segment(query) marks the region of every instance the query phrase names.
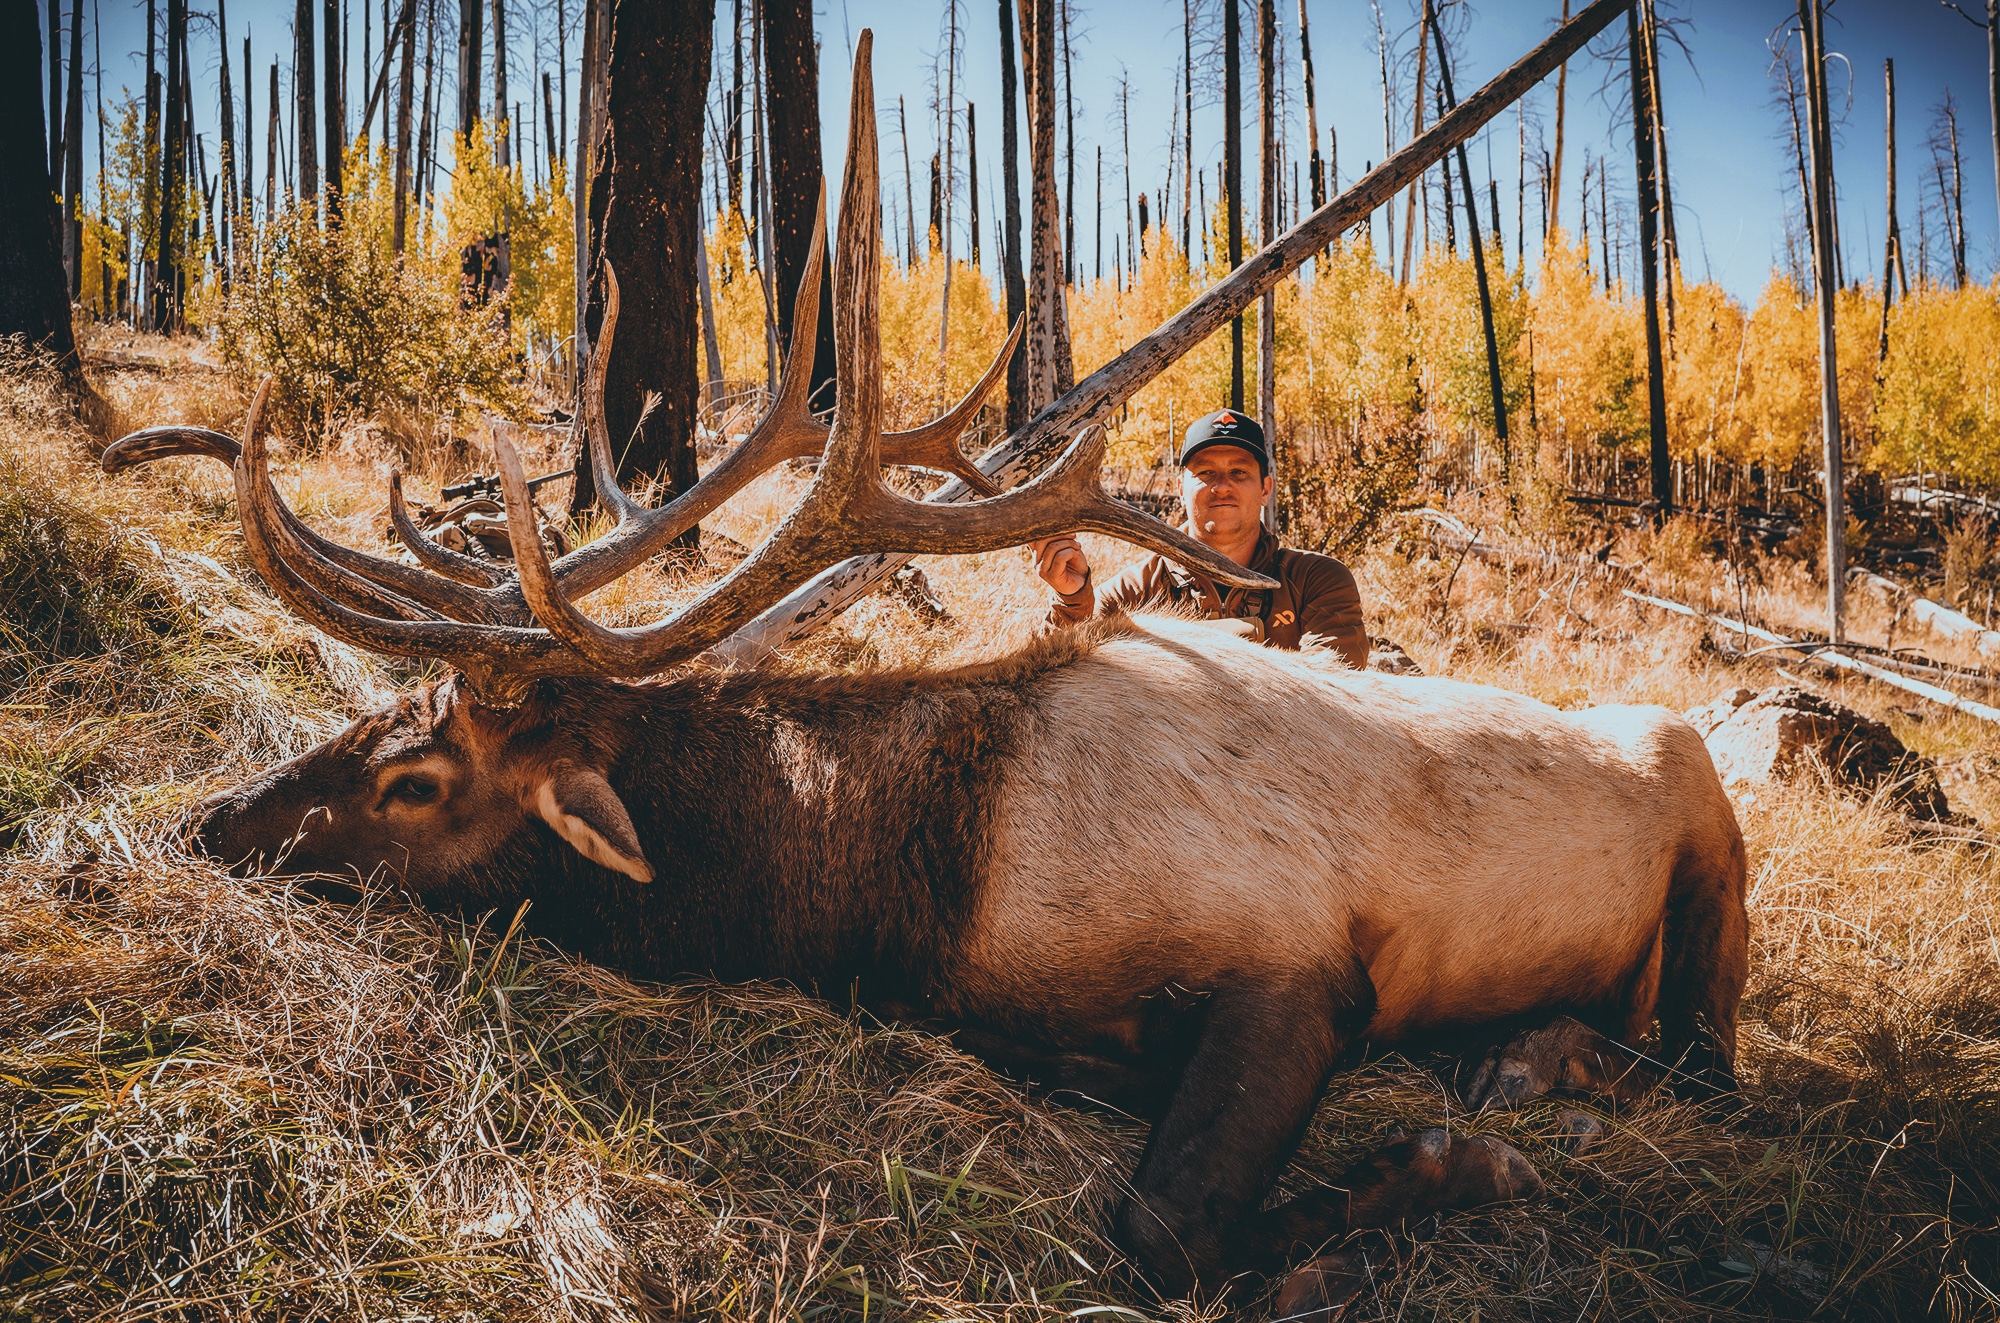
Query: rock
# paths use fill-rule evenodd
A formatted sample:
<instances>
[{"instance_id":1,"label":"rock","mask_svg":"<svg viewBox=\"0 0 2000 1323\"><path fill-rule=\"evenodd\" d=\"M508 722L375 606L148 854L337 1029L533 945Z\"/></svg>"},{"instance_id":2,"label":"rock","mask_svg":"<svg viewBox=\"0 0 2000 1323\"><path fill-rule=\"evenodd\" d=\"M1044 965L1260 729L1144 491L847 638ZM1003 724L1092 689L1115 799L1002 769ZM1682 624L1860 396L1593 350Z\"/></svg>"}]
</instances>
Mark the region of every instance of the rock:
<instances>
[{"instance_id":1,"label":"rock","mask_svg":"<svg viewBox=\"0 0 2000 1323\"><path fill-rule=\"evenodd\" d=\"M1780 781L1823 767L1835 782L1869 792L1884 788L1902 812L1935 822L1953 819L1932 760L1909 750L1887 726L1837 702L1798 686L1788 685L1760 691L1738 688L1686 713L1686 718L1704 738L1725 787Z\"/></svg>"},{"instance_id":2,"label":"rock","mask_svg":"<svg viewBox=\"0 0 2000 1323\"><path fill-rule=\"evenodd\" d=\"M1366 667L1370 671L1399 675L1423 676L1424 672L1417 662L1402 648L1390 639L1377 637L1370 640L1371 645Z\"/></svg>"}]
</instances>

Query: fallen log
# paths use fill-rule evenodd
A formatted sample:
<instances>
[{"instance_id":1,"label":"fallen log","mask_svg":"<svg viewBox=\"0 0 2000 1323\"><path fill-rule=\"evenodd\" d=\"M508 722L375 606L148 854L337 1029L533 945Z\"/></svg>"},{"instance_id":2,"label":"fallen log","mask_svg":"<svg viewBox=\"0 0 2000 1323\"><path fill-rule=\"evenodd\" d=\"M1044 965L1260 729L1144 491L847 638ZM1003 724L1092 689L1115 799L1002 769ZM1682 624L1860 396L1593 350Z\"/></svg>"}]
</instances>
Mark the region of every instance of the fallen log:
<instances>
[{"instance_id":1,"label":"fallen log","mask_svg":"<svg viewBox=\"0 0 2000 1323\"><path fill-rule=\"evenodd\" d=\"M1856 571L1851 577L1854 581L1876 590L1892 601L1902 601L1902 612L1943 638L1969 642L1984 656L2000 656L2000 632L1989 629L1959 611L1930 600L1898 582L1867 571Z\"/></svg>"},{"instance_id":2,"label":"fallen log","mask_svg":"<svg viewBox=\"0 0 2000 1323\"><path fill-rule=\"evenodd\" d=\"M1799 652L1810 663L1860 674L1943 706L2000 725L2000 709L1976 702L1943 688L1883 668L1833 650L1835 645L1796 640L1757 626L1628 588L1623 594L1632 600L1670 612L1716 624L1728 630Z\"/></svg>"}]
</instances>

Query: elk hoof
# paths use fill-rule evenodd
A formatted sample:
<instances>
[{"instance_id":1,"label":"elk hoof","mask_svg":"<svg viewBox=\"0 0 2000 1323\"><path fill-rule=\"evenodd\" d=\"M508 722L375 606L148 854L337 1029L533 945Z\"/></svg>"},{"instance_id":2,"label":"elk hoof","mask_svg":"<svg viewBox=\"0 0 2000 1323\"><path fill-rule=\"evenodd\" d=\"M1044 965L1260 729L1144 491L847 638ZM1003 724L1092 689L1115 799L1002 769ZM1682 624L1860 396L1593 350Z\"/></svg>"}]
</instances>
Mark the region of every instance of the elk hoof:
<instances>
[{"instance_id":1,"label":"elk hoof","mask_svg":"<svg viewBox=\"0 0 2000 1323\"><path fill-rule=\"evenodd\" d=\"M1356 1299L1366 1287L1369 1274L1365 1257L1358 1253L1338 1252L1317 1257L1300 1266L1287 1277L1275 1300L1273 1323L1332 1323L1343 1315L1346 1306Z\"/></svg>"},{"instance_id":2,"label":"elk hoof","mask_svg":"<svg viewBox=\"0 0 2000 1323\"><path fill-rule=\"evenodd\" d=\"M1622 1102L1638 1098L1653 1082L1635 1077L1631 1055L1600 1033L1569 1017L1560 1017L1541 1029L1527 1032L1489 1053L1476 1073L1468 1092L1468 1104L1475 1110L1518 1107L1559 1088L1596 1093Z\"/></svg>"},{"instance_id":3,"label":"elk hoof","mask_svg":"<svg viewBox=\"0 0 2000 1323\"><path fill-rule=\"evenodd\" d=\"M1557 1146L1573 1156L1582 1156L1596 1150L1603 1143L1604 1125L1597 1117L1575 1110L1565 1110L1558 1117Z\"/></svg>"},{"instance_id":4,"label":"elk hoof","mask_svg":"<svg viewBox=\"0 0 2000 1323\"><path fill-rule=\"evenodd\" d=\"M1474 1208L1494 1203L1538 1197L1543 1191L1542 1181L1530 1163L1510 1145L1488 1135L1453 1139L1444 1129L1429 1129L1378 1150L1345 1173L1335 1184L1349 1191L1349 1227L1391 1226L1410 1222L1445 1210Z\"/></svg>"}]
</instances>

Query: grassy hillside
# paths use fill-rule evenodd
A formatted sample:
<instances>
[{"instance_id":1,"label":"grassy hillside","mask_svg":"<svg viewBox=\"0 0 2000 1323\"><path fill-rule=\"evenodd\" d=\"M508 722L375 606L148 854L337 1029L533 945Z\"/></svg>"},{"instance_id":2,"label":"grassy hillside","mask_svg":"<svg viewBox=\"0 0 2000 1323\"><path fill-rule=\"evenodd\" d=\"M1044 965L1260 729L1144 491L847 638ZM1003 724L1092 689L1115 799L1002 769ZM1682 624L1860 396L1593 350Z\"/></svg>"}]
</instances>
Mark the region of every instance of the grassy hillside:
<instances>
[{"instance_id":1,"label":"grassy hillside","mask_svg":"<svg viewBox=\"0 0 2000 1323\"><path fill-rule=\"evenodd\" d=\"M523 936L518 914L430 914L383 892L339 904L225 876L176 848L172 815L197 795L323 737L368 697L412 678L293 624L246 573L226 474L185 461L109 482L90 463L89 444L28 372L11 372L0 400L8 437L0 471L0 1203L0 1314L43 1319L1263 1318L1259 1294L1201 1307L1155 1301L1106 1241L1105 1216L1144 1139L1141 1125L1036 1101L943 1041L778 987L639 985ZM1707 1109L1659 1101L1607 1117L1604 1146L1574 1158L1556 1144L1567 1098L1503 1115L1460 1115L1455 1061L1385 1057L1338 1074L1287 1185L1326 1179L1400 1123L1499 1134L1526 1153L1549 1183L1543 1201L1444 1217L1371 1242L1386 1271L1349 1317L1368 1319L2000 1318L2000 864L1978 831L1916 831L1888 805L1807 783L1738 799L1752 857L1753 977L1745 1009L1743 1097ZM1780 683L1776 658L1731 659L1679 619L1644 613L1597 574L1465 564L1390 535L1358 562L1374 632L1400 642L1428 671L1503 685L1565 707L1634 700L1687 709L1732 686ZM991 654L1033 630L1044 594L1018 551L927 564L951 620L932 627L890 598L867 602L784 664L838 668ZM1719 564L1683 526L1616 548L1658 591L1742 605L1775 627L1810 624L1818 589L1788 561ZM1941 760L1955 807L1997 826L2000 732L1893 692L1808 678ZM387 444L364 430L280 465L279 485L315 525L349 542L379 547ZM133 424L183 418L232 427L243 401L230 379L186 368L105 378L105 395ZM702 575L660 570L609 588L590 604L606 617L637 619L696 590ZM769 528L800 478L769 476L710 527L745 543ZM1863 638L1887 628L1858 604ZM1130 553L1093 543L1103 565Z\"/></svg>"}]
</instances>

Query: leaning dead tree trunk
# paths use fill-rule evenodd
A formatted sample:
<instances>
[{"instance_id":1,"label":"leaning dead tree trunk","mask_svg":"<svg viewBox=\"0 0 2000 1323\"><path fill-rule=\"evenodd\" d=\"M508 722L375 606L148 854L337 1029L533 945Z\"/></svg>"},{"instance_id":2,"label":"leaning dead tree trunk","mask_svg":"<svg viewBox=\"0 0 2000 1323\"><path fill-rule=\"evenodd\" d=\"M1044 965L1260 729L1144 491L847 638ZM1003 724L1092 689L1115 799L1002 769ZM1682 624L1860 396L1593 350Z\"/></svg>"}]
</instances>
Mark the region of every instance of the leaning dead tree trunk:
<instances>
[{"instance_id":1,"label":"leaning dead tree trunk","mask_svg":"<svg viewBox=\"0 0 2000 1323\"><path fill-rule=\"evenodd\" d=\"M1835 322L1835 303L1838 287L1833 254L1831 149L1826 102L1822 0L1799 0L1809 112L1813 188L1812 233L1815 262L1822 386L1829 636L1834 643L1844 642L1844 595L1846 568L1843 450L1839 409Z\"/></svg>"},{"instance_id":2,"label":"leaning dead tree trunk","mask_svg":"<svg viewBox=\"0 0 2000 1323\"><path fill-rule=\"evenodd\" d=\"M1511 496L1511 451L1504 383L1501 369L1488 273L1484 255L1485 245L1467 153L1462 142L1455 147L1468 225L1468 235L1480 308L1496 439L1501 458L1503 486ZM1445 43L1430 0L1425 0L1423 21L1436 43L1440 88L1447 113L1456 101ZM1448 195L1445 200L1448 209L1452 203ZM1496 231L1499 217L1493 217Z\"/></svg>"},{"instance_id":3,"label":"leaning dead tree trunk","mask_svg":"<svg viewBox=\"0 0 2000 1323\"><path fill-rule=\"evenodd\" d=\"M641 0L617 0L612 17L605 139L590 192L592 255L587 322L594 342L605 309L604 267L615 268L623 296L620 332L606 362L604 412L618 448L617 478L656 478L671 492L687 491L698 477L693 439L696 410L696 247L702 242L700 174L705 93L704 82L684 73L709 68L713 0L659 7ZM586 455L578 454L573 509L587 509L598 498Z\"/></svg>"},{"instance_id":4,"label":"leaning dead tree trunk","mask_svg":"<svg viewBox=\"0 0 2000 1323\"><path fill-rule=\"evenodd\" d=\"M1353 229L1572 56L1620 15L1632 0L1596 0L1534 50L1466 100L1418 138L1202 293L1182 311L1036 414L978 462L981 471L1004 485L1018 482L1038 472L1063 451L1080 428L1105 421L1135 392L1348 230ZM752 665L783 645L812 632L870 593L912 557L898 553L859 556L822 573L740 631L715 653L721 660ZM974 494L962 481L945 483L930 499L955 502Z\"/></svg>"},{"instance_id":5,"label":"leaning dead tree trunk","mask_svg":"<svg viewBox=\"0 0 2000 1323\"><path fill-rule=\"evenodd\" d=\"M42 102L41 37L32 5L9 5L0 16L0 70L12 69L0 83L0 337L18 335L52 355L74 385L81 379L61 258L51 214L52 181L48 169L48 137Z\"/></svg>"},{"instance_id":6,"label":"leaning dead tree trunk","mask_svg":"<svg viewBox=\"0 0 2000 1323\"><path fill-rule=\"evenodd\" d=\"M1654 119L1646 44L1635 7L1628 14L1636 168L1639 198L1641 289L1646 332L1648 376L1649 446L1652 494L1657 519L1665 519L1673 505L1671 457L1668 443L1658 281L1657 196L1655 190L1655 144L1653 140Z\"/></svg>"}]
</instances>

